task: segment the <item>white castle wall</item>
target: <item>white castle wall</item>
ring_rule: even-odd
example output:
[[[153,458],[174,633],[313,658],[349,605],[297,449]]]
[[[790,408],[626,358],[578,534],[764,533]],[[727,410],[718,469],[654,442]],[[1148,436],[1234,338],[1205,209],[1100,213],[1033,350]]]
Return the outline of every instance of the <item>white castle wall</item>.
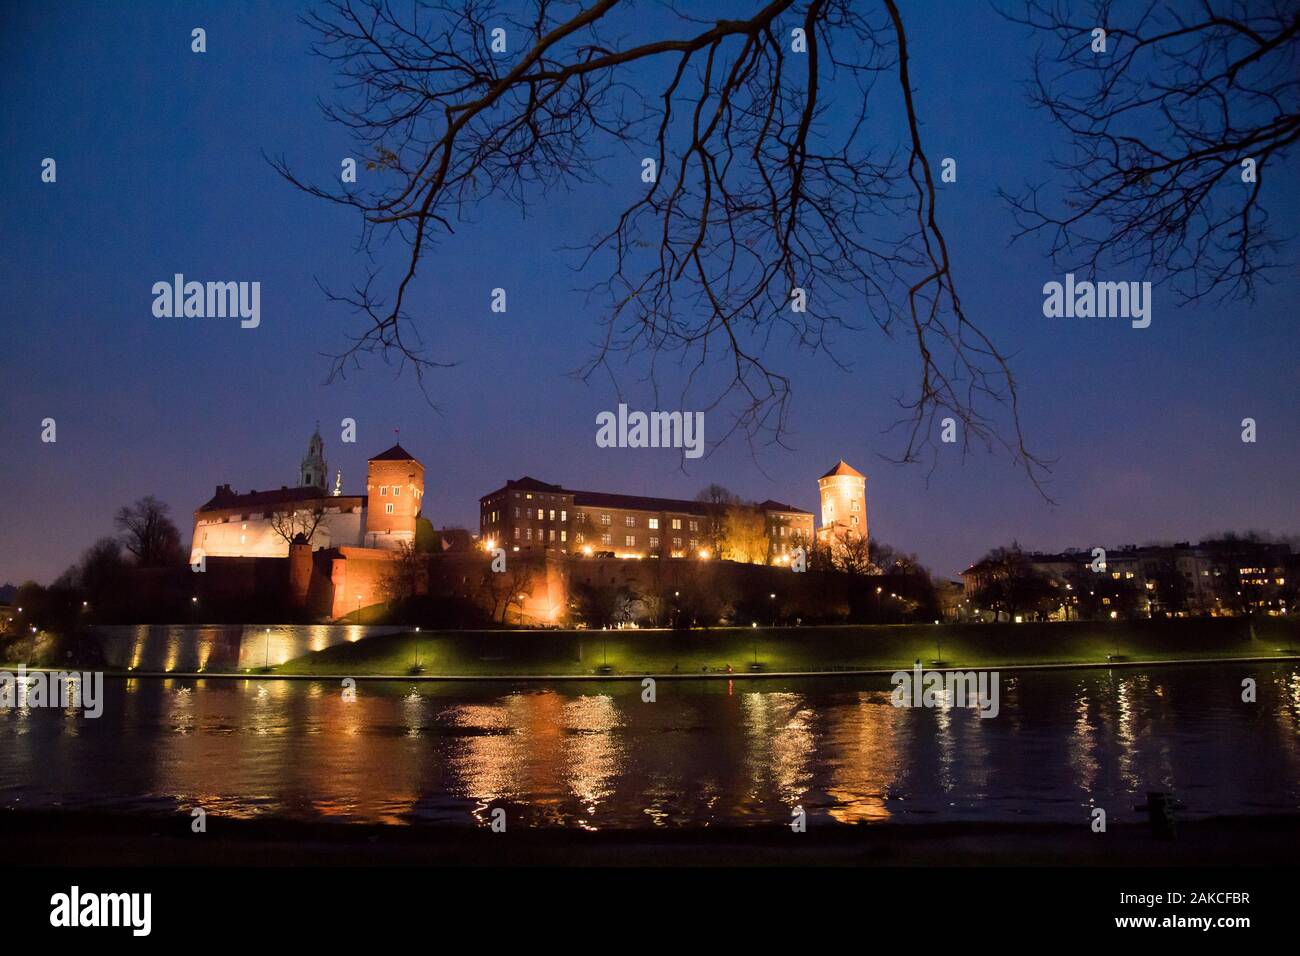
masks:
[[[245,518],[235,515],[228,521],[218,515],[202,515],[196,521],[192,540],[191,563],[196,561],[200,552],[207,557],[288,557],[288,542],[273,529],[271,520],[258,515]],[[364,511],[336,513],[327,511],[313,536],[311,543],[313,550],[334,547],[363,545]]]

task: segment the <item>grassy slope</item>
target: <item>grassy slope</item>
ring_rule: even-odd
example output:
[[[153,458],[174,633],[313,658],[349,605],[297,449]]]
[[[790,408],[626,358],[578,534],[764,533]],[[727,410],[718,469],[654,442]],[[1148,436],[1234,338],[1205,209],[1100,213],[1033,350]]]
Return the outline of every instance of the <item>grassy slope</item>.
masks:
[[[927,664],[939,657],[938,639],[942,641],[942,660],[953,666],[983,667],[1022,664],[1104,662],[1110,653],[1129,660],[1269,656],[1291,643],[1300,647],[1300,628],[1293,622],[1273,619],[1255,622],[1255,640],[1245,620],[1222,619],[1120,623],[912,626],[860,626],[770,629],[720,628],[680,635],[665,631],[552,631],[403,633],[372,638],[311,653],[271,670],[275,673],[341,675],[410,674],[418,657],[426,675],[499,675],[592,674],[605,661],[615,673],[698,673],[731,667],[744,673],[756,656],[766,671],[881,669],[910,666],[918,657]]]

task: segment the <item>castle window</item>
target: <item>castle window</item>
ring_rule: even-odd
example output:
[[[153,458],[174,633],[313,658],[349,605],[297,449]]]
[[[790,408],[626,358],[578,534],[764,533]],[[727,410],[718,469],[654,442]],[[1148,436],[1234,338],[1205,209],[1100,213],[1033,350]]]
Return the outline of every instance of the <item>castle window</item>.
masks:
[[[520,530],[517,526],[513,530],[513,536],[515,540],[518,540],[520,536]]]
[[[561,518],[559,519],[563,522],[567,522],[567,511],[563,510],[560,512]]]
[[[611,516],[606,513],[601,513],[601,525],[607,526],[611,524]]]
[[[380,486],[379,491],[380,496],[386,496],[387,492],[387,486]]]
[[[601,538],[601,543],[604,545],[610,545],[612,542],[612,538],[611,534],[607,533],[602,533]]]
[[[674,530],[680,530],[682,526],[680,518],[671,519],[671,528]],[[673,539],[680,545],[680,539]]]
[[[626,515],[625,518],[625,525],[628,527],[635,527],[635,523],[636,519],[633,515]]]
[[[673,548],[680,548],[683,540],[679,537],[673,537]]]
[[[391,502],[386,504],[385,505],[385,514],[394,514],[394,506]]]
[[[659,527],[659,518],[648,518],[648,527],[652,530],[657,530]]]
[[[659,540],[658,536],[650,536],[649,541],[649,545],[650,549],[657,549],[659,546]]]
[[[567,530],[560,530],[560,542],[567,542]]]
[[[526,539],[531,542],[533,535],[533,530],[530,526],[530,528],[526,529]]]
[[[555,511],[554,509],[550,509],[549,514],[549,519],[553,521],[554,519],[555,521]]]
[[[400,486],[392,486],[392,496],[398,496],[400,492]]]
[[[689,531],[697,532],[699,529],[697,520],[691,520],[689,523]]]
[[[626,535],[625,538],[625,545],[628,547],[635,547],[635,535]]]

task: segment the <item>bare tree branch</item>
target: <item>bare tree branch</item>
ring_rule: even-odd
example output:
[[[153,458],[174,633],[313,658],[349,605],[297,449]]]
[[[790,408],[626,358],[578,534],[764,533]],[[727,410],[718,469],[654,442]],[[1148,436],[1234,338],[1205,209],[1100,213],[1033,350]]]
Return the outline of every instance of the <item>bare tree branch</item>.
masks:
[[[279,172],[310,194],[354,208],[362,215],[364,248],[380,233],[397,234],[410,256],[382,305],[369,280],[345,298],[367,321],[360,335],[334,360],[336,374],[368,352],[393,356],[422,373],[435,366],[413,338],[434,321],[404,312],[418,267],[431,248],[488,197],[509,197],[523,210],[550,191],[594,182],[612,154],[638,174],[645,156],[656,171],[605,229],[581,247],[579,270],[596,269],[605,277],[585,290],[603,316],[593,355],[578,376],[608,375],[617,390],[620,367],[636,362],[657,392],[670,379],[707,410],[724,407],[734,418],[722,437],[782,443],[794,387],[783,360],[792,348],[809,350],[840,366],[836,337],[872,322],[889,336],[901,330],[915,346],[921,369],[916,393],[901,398],[907,442],[898,460],[914,461],[930,448],[937,416],[949,413],[964,423],[963,439],[1005,446],[1037,485],[1044,464],[1028,453],[1020,428],[1016,384],[1004,357],[962,310],[936,208],[936,192],[917,123],[902,17],[893,0],[759,0],[748,18],[706,20],[667,3],[650,10],[619,0],[531,0],[526,17],[508,15],[483,0],[403,5],[400,14],[385,0],[337,0],[306,21],[318,37],[315,50],[339,66],[343,97],[326,114],[352,131],[371,161],[366,187],[340,193],[304,183],[280,160]],[[897,78],[905,110],[904,129],[874,119],[879,75]],[[489,32],[500,25],[513,40],[510,54],[493,53]],[[615,34],[654,38],[630,41],[607,38]]]
[[[1300,5],[1293,0],[1158,0],[1113,6],[1106,0],[1077,5],[1030,0],[1019,14],[1003,14],[1031,28],[1049,45],[1035,56],[1029,98],[1069,134],[1072,152],[1053,163],[1066,182],[1049,192],[1038,186],[1008,198],[1024,235],[1041,233],[1050,238],[1053,257],[1072,268],[1132,267],[1171,287],[1184,302],[1208,295],[1254,298],[1257,282],[1282,265],[1276,256],[1288,238],[1273,233],[1264,204],[1265,184],[1285,183],[1296,171],[1284,171],[1300,135]],[[1092,30],[1105,29],[1106,51],[1093,51]],[[1253,160],[1257,179],[1243,182],[1242,161]]]

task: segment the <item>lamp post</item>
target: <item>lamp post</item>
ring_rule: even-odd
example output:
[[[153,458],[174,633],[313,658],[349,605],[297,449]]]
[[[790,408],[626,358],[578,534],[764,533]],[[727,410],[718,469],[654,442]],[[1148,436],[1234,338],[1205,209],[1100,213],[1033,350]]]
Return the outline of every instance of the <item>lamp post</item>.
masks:
[[[271,630],[269,627],[265,629],[265,644],[264,665],[264,669],[269,670],[269,642]]]

